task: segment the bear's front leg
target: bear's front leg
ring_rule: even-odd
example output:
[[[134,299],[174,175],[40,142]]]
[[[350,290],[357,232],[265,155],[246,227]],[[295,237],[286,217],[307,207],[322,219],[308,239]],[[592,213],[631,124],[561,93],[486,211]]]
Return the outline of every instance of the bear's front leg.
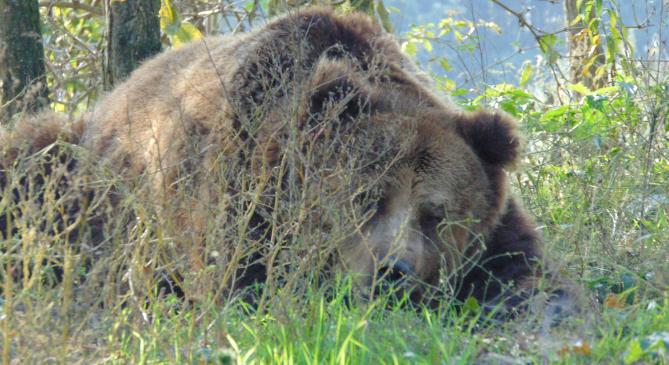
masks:
[[[471,296],[484,303],[486,309],[503,316],[516,314],[525,311],[535,295],[539,294],[539,284],[541,279],[550,279],[543,262],[541,251],[541,240],[535,226],[527,216],[515,199],[511,198],[508,202],[507,209],[492,233],[486,241],[486,249],[478,265],[464,276],[458,298],[464,300]],[[556,319],[571,307],[569,295],[558,280],[558,284],[546,293],[543,307],[547,314]]]

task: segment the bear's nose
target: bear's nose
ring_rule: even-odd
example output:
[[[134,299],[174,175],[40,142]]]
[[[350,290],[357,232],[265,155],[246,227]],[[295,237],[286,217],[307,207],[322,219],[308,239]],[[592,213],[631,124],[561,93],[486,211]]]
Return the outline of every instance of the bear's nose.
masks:
[[[377,273],[377,278],[381,286],[400,286],[404,284],[409,278],[413,272],[410,265],[404,261],[398,260],[391,264],[382,267]]]

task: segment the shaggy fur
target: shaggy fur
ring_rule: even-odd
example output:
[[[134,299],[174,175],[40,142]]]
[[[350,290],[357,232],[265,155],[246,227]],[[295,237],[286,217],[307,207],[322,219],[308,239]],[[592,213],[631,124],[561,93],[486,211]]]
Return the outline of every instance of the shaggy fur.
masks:
[[[526,297],[539,275],[540,247],[535,228],[515,199],[509,196],[505,169],[517,161],[520,140],[513,120],[503,114],[486,112],[466,113],[435,95],[426,84],[425,78],[401,52],[394,39],[366,16],[358,14],[339,15],[327,9],[309,8],[274,20],[248,33],[210,38],[164,53],[145,63],[104,99],[73,129],[58,128],[53,115],[42,116],[38,130],[30,122],[1,137],[9,146],[31,140],[34,151],[59,138],[83,146],[106,168],[124,176],[127,181],[141,187],[139,195],[156,206],[162,220],[170,223],[170,236],[190,262],[184,270],[192,271],[212,261],[202,256],[203,248],[213,245],[229,249],[234,236],[243,234],[258,247],[242,255],[230,286],[237,287],[267,279],[280,255],[271,254],[281,228],[299,226],[283,236],[283,241],[297,242],[315,231],[332,235],[348,205],[357,218],[328,260],[328,270],[343,270],[353,274],[360,287],[372,293],[387,276],[407,289],[417,301],[430,301],[446,295],[492,301]],[[233,227],[212,243],[205,238],[213,227]],[[293,216],[282,207],[303,205],[305,200],[317,202]],[[321,251],[317,238],[301,252]],[[328,174],[332,171],[350,171],[349,176]],[[451,287],[451,292],[428,290],[445,286]],[[247,216],[242,228],[235,217]]]

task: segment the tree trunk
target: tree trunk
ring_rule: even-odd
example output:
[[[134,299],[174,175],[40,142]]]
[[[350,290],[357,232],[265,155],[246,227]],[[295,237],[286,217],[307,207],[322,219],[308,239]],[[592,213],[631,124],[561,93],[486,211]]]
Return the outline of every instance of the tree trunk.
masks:
[[[604,78],[595,78],[595,71],[604,64],[605,60],[603,49],[601,44],[592,44],[591,40],[594,34],[589,35],[584,32],[590,19],[595,16],[594,6],[590,15],[574,24],[572,24],[581,13],[577,7],[577,0],[565,0],[565,8],[566,24],[569,30],[567,35],[568,41],[570,72],[570,78],[572,83],[581,83],[590,88],[595,89],[604,86]]]
[[[104,84],[106,90],[110,90],[129,75],[144,60],[160,52],[161,48],[159,15],[160,5],[160,0],[107,0],[106,5],[106,11],[108,18],[108,40],[105,58]]]
[[[1,85],[0,104],[0,122],[6,122],[13,115],[20,111],[28,111],[33,112],[49,104],[45,73],[44,52],[40,27],[38,0],[0,0],[0,81]]]

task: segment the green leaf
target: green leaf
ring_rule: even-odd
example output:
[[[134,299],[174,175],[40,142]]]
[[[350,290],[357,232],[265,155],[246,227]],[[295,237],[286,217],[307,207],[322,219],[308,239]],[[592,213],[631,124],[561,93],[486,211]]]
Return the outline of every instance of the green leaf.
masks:
[[[572,84],[567,86],[567,89],[574,91],[580,94],[581,95],[586,96],[591,94],[591,91],[586,86],[581,83],[576,83],[578,84]]]
[[[468,90],[461,88],[457,88],[459,89],[455,89],[451,94],[452,97],[456,97],[464,95],[466,95],[470,92]]]
[[[634,363],[638,361],[645,355],[645,351],[642,348],[639,340],[634,340],[628,348],[627,353],[624,359],[625,364],[630,364]]]
[[[188,22],[182,22],[180,16],[175,10],[170,0],[161,0],[161,7],[159,12],[161,29],[168,37],[173,47],[178,48],[184,44],[203,37],[202,33],[192,24]]]
[[[170,0],[161,0],[161,7],[159,11],[160,23],[160,29],[164,30],[175,24],[178,20],[175,12]]]
[[[447,58],[443,57],[440,57],[439,60],[439,64],[443,70],[447,72],[452,70],[452,67],[450,63]]]
[[[595,4],[596,14],[597,15],[601,14],[602,10],[603,2],[602,0],[595,0]]]
[[[454,21],[453,18],[452,18],[448,17],[450,18],[445,18],[440,21],[438,25],[440,28],[449,29],[449,31],[452,26]]]
[[[548,34],[546,35],[540,36],[538,40],[541,52],[547,57],[549,64],[554,64],[557,60],[559,56],[559,52],[555,51],[555,47],[557,43],[557,36],[554,34]]]
[[[454,80],[444,78],[439,84],[439,88],[452,94],[452,93],[456,88],[456,84]]]
[[[631,364],[641,360],[645,357],[652,356],[656,358],[659,356],[666,356],[666,354],[669,350],[669,332],[663,331],[665,332],[655,332],[641,339],[636,339],[631,342],[626,352],[626,355],[624,359],[625,364]]]
[[[539,41],[541,48],[542,52],[546,52],[549,48],[551,48],[555,46],[557,42],[557,36],[554,34],[549,34],[539,37]]]
[[[545,121],[558,118],[563,116],[569,112],[569,105],[563,105],[563,106],[550,110],[549,110],[542,115],[541,120]]]
[[[256,3],[256,1],[252,0],[248,0],[245,6],[244,7],[245,10],[250,13],[251,12],[254,10]]]
[[[453,24],[457,27],[462,28],[470,27],[472,24],[473,23],[463,20],[458,20]]]
[[[500,108],[509,114],[515,117],[519,117],[519,112],[514,101],[515,100],[505,100],[500,103]]]
[[[533,69],[531,63],[527,62],[523,67],[521,71],[520,83],[520,87],[524,88],[531,78],[533,73]]]
[[[479,303],[476,298],[469,296],[465,301],[463,305],[463,310],[467,312],[470,312],[475,313],[479,312],[481,308]]]
[[[492,22],[483,22],[482,25],[492,30],[496,33],[498,34],[502,34],[502,30],[500,26],[496,23]]]
[[[401,46],[402,51],[408,55],[414,57],[416,56],[417,51],[415,43],[410,40],[408,41],[403,43]]]
[[[426,39],[423,39],[422,43],[427,52],[431,53],[433,49],[432,45],[430,41]]]
[[[187,22],[183,22],[179,27],[174,36],[171,40],[174,47],[177,48],[181,46],[186,43],[199,39],[203,37],[201,32],[192,24]]]
[[[586,103],[587,106],[598,111],[603,112],[605,107],[604,102],[609,100],[606,96],[598,95],[587,95],[585,99]]]
[[[606,86],[593,91],[592,93],[598,95],[609,95],[617,93],[620,89],[619,86]]]
[[[578,14],[570,23],[571,28],[572,27],[575,26],[584,19],[582,14]]]

